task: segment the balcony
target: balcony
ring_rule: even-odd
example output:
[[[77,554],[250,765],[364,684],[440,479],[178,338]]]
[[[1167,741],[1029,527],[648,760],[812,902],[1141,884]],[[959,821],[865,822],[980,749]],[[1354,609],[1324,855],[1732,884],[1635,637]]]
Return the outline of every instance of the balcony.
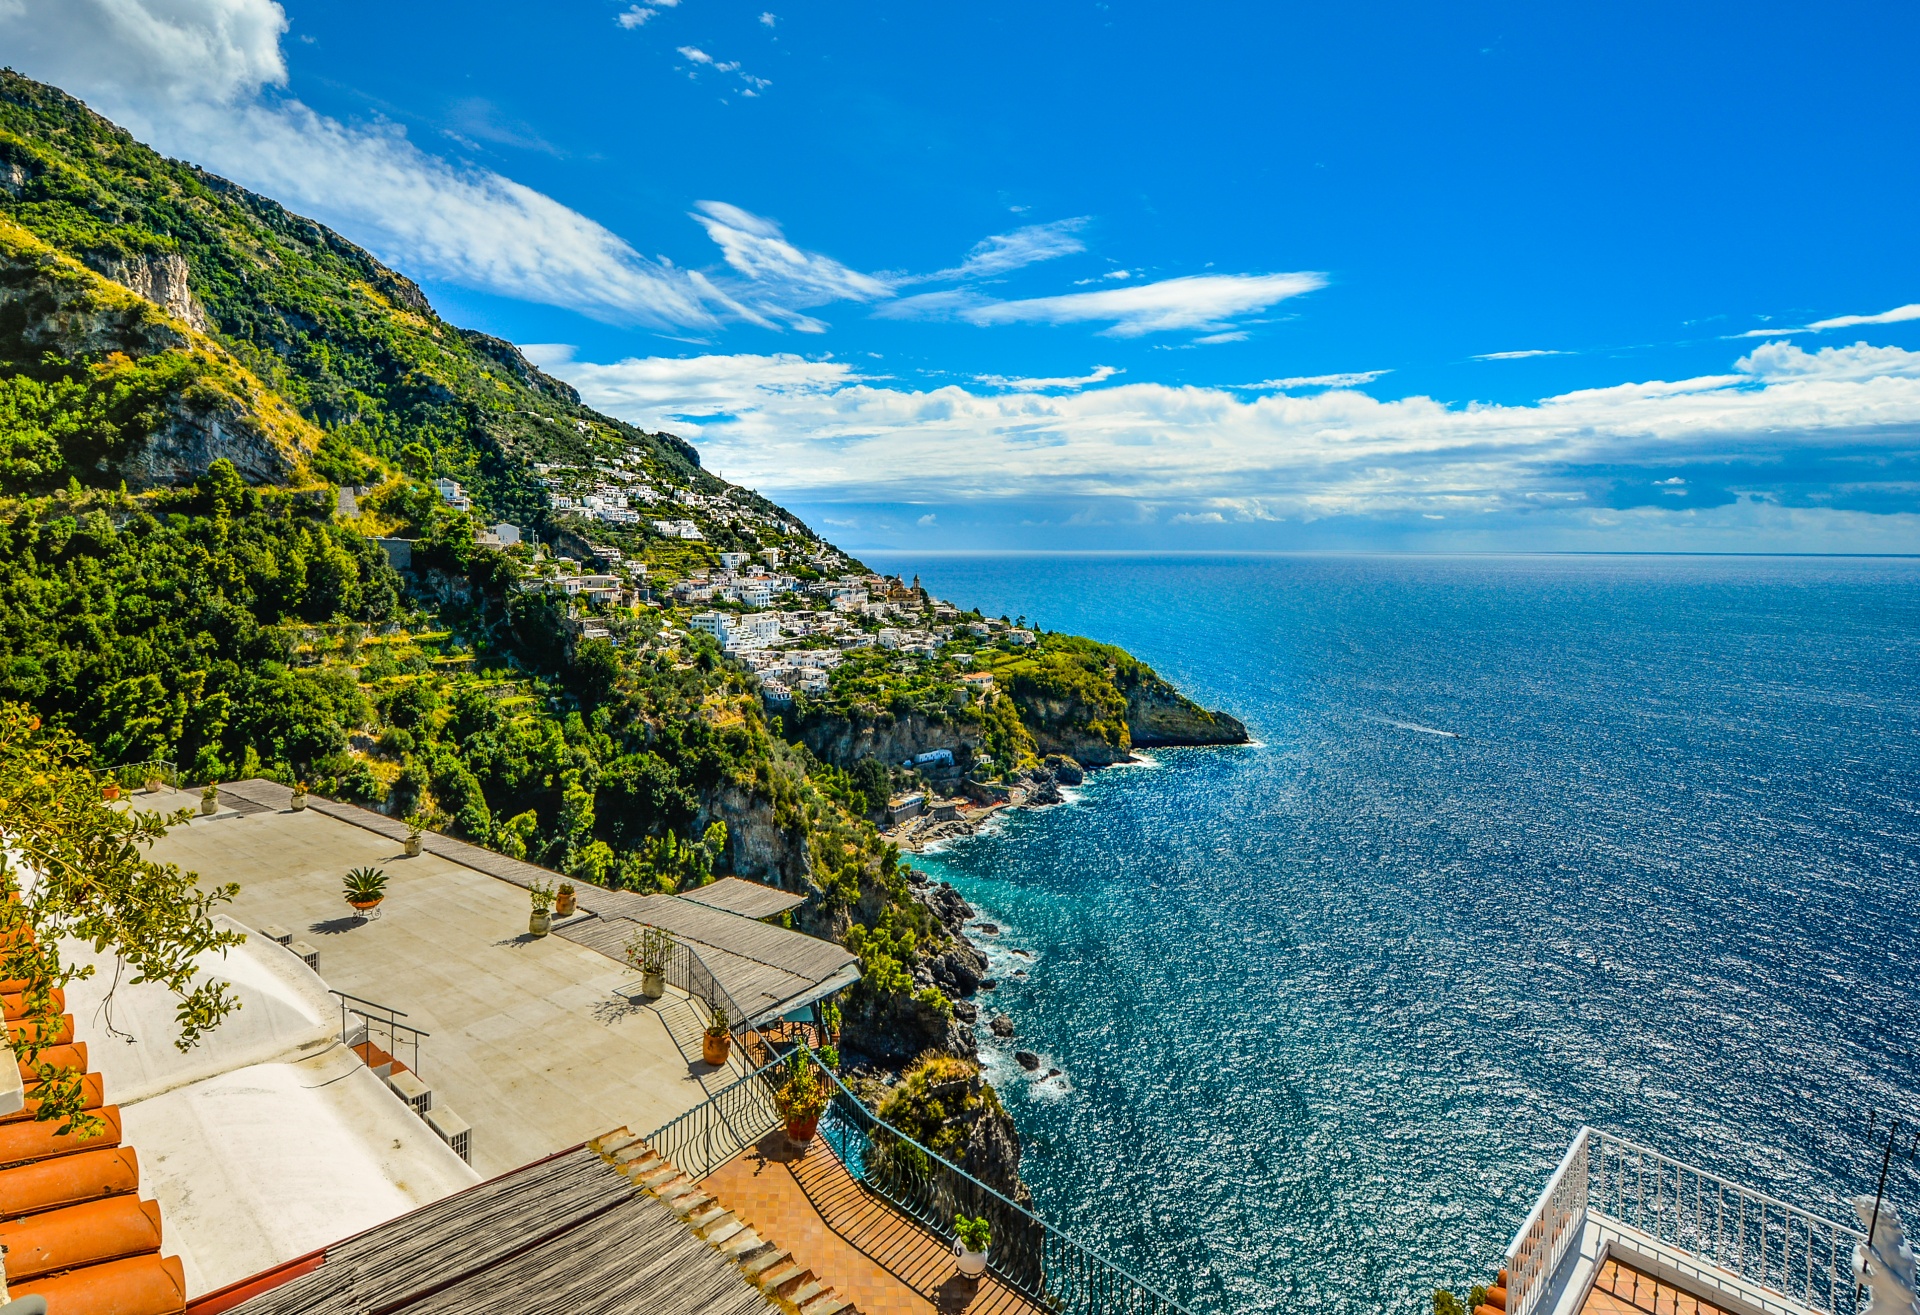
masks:
[[[744,1222],[771,1248],[805,1259],[813,1277],[864,1315],[958,1315],[1187,1315],[1182,1307],[879,1119],[829,1072],[831,1099],[815,1137],[802,1149],[790,1144],[772,1097],[785,1061],[775,1060],[643,1140],[712,1199],[711,1208]],[[977,1280],[961,1277],[955,1268],[953,1221],[957,1215],[985,1216],[993,1229],[987,1272]]]
[[[1863,1231],[1819,1216],[1611,1133],[1581,1129],[1503,1258],[1504,1302],[1488,1298],[1509,1315],[1625,1315],[1629,1312],[1675,1312],[1679,1315],[1861,1315],[1868,1307],[1854,1266],[1865,1254]],[[1898,1222],[1889,1209],[1879,1216],[1872,1270],[1884,1269],[1879,1257],[1899,1254]]]

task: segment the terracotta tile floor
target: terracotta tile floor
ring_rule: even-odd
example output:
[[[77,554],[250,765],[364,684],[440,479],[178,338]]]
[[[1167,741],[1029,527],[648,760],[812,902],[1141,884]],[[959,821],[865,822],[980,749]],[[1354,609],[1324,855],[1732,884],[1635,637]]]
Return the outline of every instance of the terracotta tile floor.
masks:
[[[1598,1276],[1582,1308],[1582,1315],[1729,1315],[1727,1310],[1675,1286],[1610,1259]]]
[[[892,1209],[857,1184],[819,1137],[799,1156],[778,1129],[704,1179],[705,1190],[765,1239],[779,1245],[865,1315],[1045,1315],[1045,1311],[987,1276],[976,1282],[957,1277],[949,1248],[916,1223]]]

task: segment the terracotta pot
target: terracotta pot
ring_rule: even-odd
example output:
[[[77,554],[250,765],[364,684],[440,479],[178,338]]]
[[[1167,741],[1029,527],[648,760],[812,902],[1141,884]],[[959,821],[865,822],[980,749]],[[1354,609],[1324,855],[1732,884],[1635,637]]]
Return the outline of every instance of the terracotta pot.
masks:
[[[120,787],[116,784],[107,784],[102,787],[102,798],[110,801],[119,799],[120,793]]]
[[[374,899],[367,901],[348,901],[350,905],[359,915],[363,916],[381,903],[383,899]]]
[[[557,893],[554,914],[559,917],[568,917],[573,915],[577,908],[577,896],[575,892],[567,891]]]
[[[716,1067],[724,1065],[727,1061],[731,1040],[730,1034],[724,1032],[717,1035],[706,1031],[703,1035],[703,1058],[705,1062]]]
[[[552,915],[550,911],[536,909],[531,912],[529,922],[529,933],[536,937],[542,937],[548,935],[551,929]]]
[[[811,1142],[816,1133],[820,1115],[816,1113],[804,1119],[788,1119],[786,1126],[786,1134],[789,1140],[797,1146],[804,1146]]]

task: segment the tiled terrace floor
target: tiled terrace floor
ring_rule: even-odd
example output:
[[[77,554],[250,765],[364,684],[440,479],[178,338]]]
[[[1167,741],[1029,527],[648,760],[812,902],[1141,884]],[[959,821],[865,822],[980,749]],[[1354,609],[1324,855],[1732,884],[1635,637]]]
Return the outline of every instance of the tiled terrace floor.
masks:
[[[1582,1315],[1730,1315],[1729,1311],[1676,1286],[1609,1259],[1597,1277],[1582,1307]]]
[[[867,1315],[1045,1315],[1044,1310],[1005,1287],[990,1275],[974,1282],[957,1276],[948,1246],[859,1186],[819,1137],[802,1156],[794,1152],[778,1129],[704,1179],[705,1190],[768,1241],[777,1244]]]

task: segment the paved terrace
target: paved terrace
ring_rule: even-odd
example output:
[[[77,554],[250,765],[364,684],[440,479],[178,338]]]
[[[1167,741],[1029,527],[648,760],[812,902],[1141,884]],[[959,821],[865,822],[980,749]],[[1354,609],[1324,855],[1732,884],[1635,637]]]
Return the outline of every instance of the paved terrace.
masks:
[[[747,1072],[736,1047],[727,1067],[713,1069],[699,1058],[705,1008],[677,990],[654,1002],[634,1003],[637,975],[618,958],[632,926],[619,911],[648,906],[728,922],[708,935],[748,931],[756,949],[771,941],[788,967],[771,969],[735,954],[736,981],[748,976],[741,963],[780,990],[803,976],[787,969],[826,943],[663,896],[651,900],[581,885],[582,914],[546,938],[528,936],[526,884],[555,874],[434,835],[418,858],[404,856],[405,826],[358,808],[315,800],[303,812],[286,811],[287,790],[268,781],[223,785],[221,812],[172,829],[152,855],[196,872],[207,883],[237,882],[241,890],[229,912],[249,928],[280,926],[318,950],[318,972],[327,985],[398,1010],[426,1033],[417,1065],[439,1108],[450,1107],[471,1126],[471,1162],[484,1178],[581,1143],[612,1126],[659,1127]],[[340,893],[344,872],[367,864],[389,873],[387,898],[370,920],[353,918]],[[167,791],[135,801],[168,810],[198,803],[189,795]]]

